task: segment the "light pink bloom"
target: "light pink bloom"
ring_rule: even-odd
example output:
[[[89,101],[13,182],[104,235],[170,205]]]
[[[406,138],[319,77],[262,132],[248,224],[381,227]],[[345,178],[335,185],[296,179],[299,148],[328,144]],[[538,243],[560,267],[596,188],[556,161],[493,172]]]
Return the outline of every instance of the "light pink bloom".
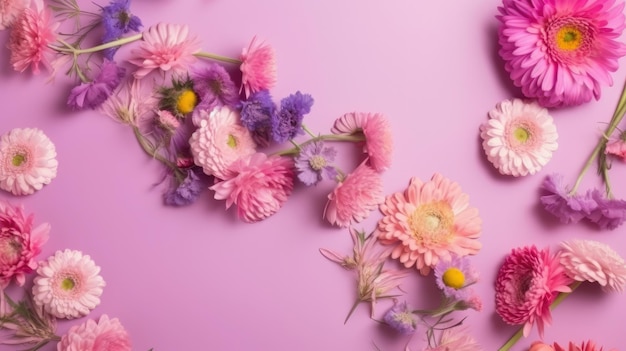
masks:
[[[42,189],[44,185],[48,184],[56,177],[58,165],[57,156],[54,144],[50,140],[41,130],[32,128],[15,128],[0,137],[0,189],[10,192],[15,195],[28,195]]]
[[[583,281],[596,282],[601,285],[603,290],[608,291],[623,291],[626,284],[626,263],[619,254],[606,244],[592,240],[570,240],[561,244],[563,249],[560,254],[560,261],[564,268],[567,275],[577,281]]]
[[[622,139],[618,139],[620,140],[613,141],[607,144],[605,150],[605,154],[612,155],[619,157],[624,161],[626,161],[626,141]]]
[[[34,271],[38,266],[37,262],[34,258],[41,252],[41,248],[49,237],[50,226],[47,222],[34,227],[34,216],[25,214],[22,206],[14,206],[7,202],[0,200],[0,292],[9,285],[14,278],[19,286],[23,286],[25,281],[25,275]]]
[[[413,266],[425,276],[441,260],[450,261],[453,254],[460,257],[475,254],[481,249],[481,243],[477,240],[480,236],[482,223],[477,209],[469,206],[469,196],[463,193],[459,184],[448,179],[437,173],[433,175],[431,181],[424,182],[413,176],[408,187],[404,192],[398,192],[388,196],[380,208],[384,216],[378,223],[377,234],[380,241],[384,244],[395,246],[391,257],[398,260],[408,268]]]
[[[34,285],[32,290],[33,300],[36,305],[43,307],[45,311],[59,318],[78,318],[86,315],[99,304],[105,282],[99,274],[100,269],[88,255],[84,255],[79,251],[66,249],[65,251],[58,251],[45,261],[41,262],[34,280]]]
[[[79,325],[72,326],[67,333],[61,339],[57,346],[57,351],[132,351],[130,336],[124,328],[117,318],[110,319],[106,314],[101,316],[97,323],[91,319]]]
[[[196,62],[197,58],[193,55],[200,51],[200,41],[194,36],[190,36],[188,25],[159,23],[147,29],[143,34],[143,40],[137,50],[131,50],[132,57],[129,62],[139,67],[133,76],[137,79],[142,79],[154,70],[159,70],[162,72],[171,72],[175,74],[185,73],[190,65]]]
[[[56,41],[57,36],[56,30],[60,24],[52,21],[52,17],[51,13],[44,4],[42,0],[33,0],[32,5],[21,12],[11,27],[8,46],[11,52],[10,61],[13,67],[16,71],[23,72],[30,66],[34,74],[40,73],[39,65],[42,64],[50,71],[54,71],[51,62],[55,52],[47,46]]]
[[[436,347],[423,349],[425,351],[482,351],[483,349],[471,335],[462,327],[446,328],[442,333],[439,342]]]
[[[147,93],[143,90],[142,81],[135,79],[131,79],[120,85],[118,89],[98,108],[100,112],[118,122],[134,127],[140,127],[157,108],[158,102],[153,94]]]
[[[286,157],[268,156],[263,153],[257,153],[237,160],[229,167],[229,177],[213,185],[210,189],[215,191],[214,199],[226,200],[226,209],[230,208],[234,204],[238,206],[237,211],[238,217],[246,222],[256,222],[264,219],[276,213],[285,203],[292,191],[294,182],[294,170],[293,159]]]
[[[273,48],[266,44],[257,42],[256,35],[252,40],[248,48],[244,48],[240,58],[242,62],[240,68],[242,75],[242,89],[244,90],[246,98],[251,94],[263,90],[270,90],[276,83],[277,79],[275,55]]]
[[[382,189],[382,180],[379,174],[363,161],[352,173],[347,175],[335,188],[328,196],[328,200],[323,215],[331,224],[343,227],[347,227],[352,224],[360,222],[369,216],[370,212],[377,208],[384,200]]]
[[[393,148],[393,141],[391,131],[388,120],[384,115],[377,113],[361,113],[356,112],[345,114],[336,120],[331,130],[332,134],[344,134],[354,136],[361,136],[365,139],[364,152],[368,154],[369,158],[369,162],[373,169],[379,172],[386,170],[391,164],[391,159]]]
[[[8,29],[20,14],[27,6],[27,0],[0,0],[0,30]]]
[[[212,110],[210,114],[204,110],[200,112],[198,129],[193,133],[189,141],[195,164],[203,168],[205,174],[214,176],[221,179],[228,179],[232,177],[235,172],[228,168],[236,161],[256,153],[256,145],[250,131],[240,123],[240,116],[238,112],[230,109],[229,107],[224,106]]]

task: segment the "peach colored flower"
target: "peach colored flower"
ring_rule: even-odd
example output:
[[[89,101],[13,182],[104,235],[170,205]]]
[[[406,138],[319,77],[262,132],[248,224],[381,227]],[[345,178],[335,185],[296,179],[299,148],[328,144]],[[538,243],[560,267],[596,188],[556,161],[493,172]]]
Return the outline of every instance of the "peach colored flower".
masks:
[[[0,30],[8,29],[20,14],[27,6],[27,0],[0,0]]]
[[[609,155],[613,155],[618,157],[622,159],[624,161],[626,161],[626,141],[621,139],[618,140],[614,141],[613,141],[607,144],[605,150],[605,154]]]
[[[626,284],[626,263],[622,257],[608,245],[594,240],[570,240],[561,244],[562,248],[560,255],[560,261],[564,268],[567,275],[577,281],[583,281],[596,282],[601,285],[603,290],[608,291],[623,291]]]
[[[263,90],[268,90],[275,86],[277,80],[276,73],[275,53],[272,47],[263,43],[257,43],[257,38],[255,35],[248,47],[243,49],[240,58],[242,62],[240,68],[242,75],[242,89],[244,90],[246,98],[251,94]]]
[[[130,336],[124,328],[117,318],[110,319],[106,314],[101,316],[97,322],[91,319],[79,325],[75,325],[70,328],[57,345],[57,351],[132,351]]]
[[[553,347],[545,343],[536,341],[532,343],[530,348],[529,351],[555,351]]]

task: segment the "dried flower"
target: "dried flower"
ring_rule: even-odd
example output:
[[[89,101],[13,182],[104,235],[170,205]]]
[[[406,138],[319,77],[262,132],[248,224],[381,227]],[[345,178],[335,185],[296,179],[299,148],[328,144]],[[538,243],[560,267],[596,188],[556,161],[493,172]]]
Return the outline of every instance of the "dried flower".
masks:
[[[141,80],[131,79],[126,82],[126,84],[122,84],[115,93],[106,100],[99,108],[102,113],[118,122],[134,127],[138,127],[141,121],[148,115],[152,113],[157,107],[157,100],[151,95],[146,96],[143,91]]]
[[[552,174],[547,176],[543,182],[541,187],[543,194],[540,198],[541,203],[548,212],[559,218],[562,223],[575,223],[588,216],[596,209],[597,205],[596,201],[591,197],[591,192],[587,192],[585,195],[573,194],[564,184],[562,175],[558,174]]]
[[[103,43],[107,43],[120,38],[131,31],[137,32],[142,29],[142,24],[141,20],[130,12],[130,0],[112,0],[108,5],[102,8],[102,21],[104,28]],[[113,57],[119,47],[105,49],[104,56],[109,60],[113,60]]]
[[[256,92],[273,88],[276,83],[276,69],[275,54],[272,47],[263,43],[257,43],[256,35],[252,40],[248,48],[243,48],[241,56],[241,64],[240,69],[242,73],[242,89],[247,97]]]
[[[132,351],[130,336],[117,318],[110,319],[106,314],[101,316],[97,322],[91,319],[79,325],[73,325],[61,339],[57,347],[58,351],[75,351],[79,350],[84,351]]]
[[[441,336],[437,346],[433,348],[429,347],[425,348],[424,351],[482,351],[483,349],[467,331],[465,328],[457,326],[452,328],[445,329],[441,334]]]
[[[417,326],[417,322],[411,308],[410,309],[406,301],[400,304],[395,301],[393,307],[386,312],[383,318],[385,323],[401,334],[407,335],[411,334],[415,332]]]
[[[230,76],[223,66],[212,62],[208,64],[209,65],[193,71],[191,78],[193,82],[193,87],[200,100],[200,107],[209,111],[217,107],[224,106],[235,108],[239,100],[239,94],[235,85]]]
[[[336,178],[338,174],[336,170],[331,164],[335,159],[337,152],[334,148],[325,146],[324,142],[318,141],[302,145],[300,152],[295,161],[295,166],[298,172],[298,179],[308,186],[314,185],[321,181],[324,177],[331,180]]]
[[[95,109],[107,100],[119,85],[125,74],[125,69],[116,65],[116,63],[105,59],[102,64],[100,72],[95,79],[87,83],[82,83],[71,90],[67,103],[72,109],[81,109],[85,107]]]
[[[26,7],[29,1],[25,0],[0,0],[0,30],[3,30],[9,28],[20,14]]]
[[[275,142],[279,143],[283,143],[294,138],[298,135],[305,133],[302,129],[302,122],[304,115],[309,113],[314,102],[313,98],[308,94],[303,94],[298,91],[294,94],[292,94],[281,100],[280,109],[277,113],[271,115],[271,119],[272,137]]]
[[[577,281],[583,281],[596,282],[602,286],[603,290],[608,291],[623,291],[626,284],[626,263],[619,254],[606,244],[597,241],[589,240],[572,240],[561,243],[563,249],[560,253],[560,262],[563,266],[566,274],[573,279]]]
[[[35,306],[30,295],[27,293],[23,300],[15,303],[6,293],[0,291],[0,328],[9,331],[9,337],[0,339],[0,344],[8,345],[29,344],[34,345],[26,351],[34,351],[38,350],[50,342],[59,340],[59,337],[55,334],[56,326],[56,319],[51,315],[44,312],[42,308]]]

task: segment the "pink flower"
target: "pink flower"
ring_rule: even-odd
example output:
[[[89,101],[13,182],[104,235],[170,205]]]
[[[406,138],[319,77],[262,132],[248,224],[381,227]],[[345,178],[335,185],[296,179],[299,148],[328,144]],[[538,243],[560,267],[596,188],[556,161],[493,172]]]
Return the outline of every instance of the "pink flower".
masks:
[[[568,285],[573,281],[565,273],[563,266],[559,262],[559,255],[551,255],[548,248],[540,251],[534,246],[514,249],[506,258],[498,273],[496,280],[496,311],[505,322],[512,325],[524,325],[523,334],[528,336],[533,325],[536,321],[540,337],[543,337],[544,325],[551,323],[550,305],[560,292],[572,292]]]
[[[583,281],[596,282],[602,286],[603,290],[608,291],[623,291],[626,284],[626,263],[622,257],[610,247],[603,243],[591,240],[572,240],[562,243],[562,250],[560,254],[560,261],[567,275],[577,281]]]
[[[48,223],[41,224],[33,228],[34,219],[33,215],[26,215],[22,206],[13,206],[9,203],[4,201],[0,201],[0,292],[7,287],[14,277],[19,286],[23,286],[25,281],[25,275],[37,269],[38,264],[35,258],[41,251],[42,245],[48,240],[50,228]]]
[[[275,53],[272,47],[263,43],[257,43],[256,35],[252,40],[248,48],[244,48],[240,58],[242,62],[240,68],[242,75],[242,88],[245,92],[246,99],[251,94],[263,90],[268,90],[275,86],[277,80],[276,73]]]
[[[72,326],[67,333],[61,339],[57,346],[57,351],[128,351],[132,350],[130,337],[128,333],[124,328],[117,318],[110,319],[106,314],[101,316],[98,323],[91,319],[79,325]]]
[[[0,30],[8,29],[20,14],[27,6],[27,0],[0,0]]]
[[[137,50],[130,51],[133,56],[128,62],[138,66],[138,70],[134,73],[135,79],[142,79],[154,70],[159,70],[163,72],[171,72],[175,74],[185,73],[190,65],[196,61],[194,54],[200,51],[200,43],[195,36],[189,37],[189,29],[187,25],[183,25],[159,23],[147,29],[143,34],[143,40]]]
[[[499,8],[500,14],[498,18],[501,23],[499,30],[500,55],[506,63],[505,68],[509,73],[515,85],[521,87],[524,95],[529,98],[536,98],[542,106],[549,107],[578,105],[600,97],[601,85],[613,85],[610,73],[617,70],[619,58],[626,54],[626,45],[620,42],[619,38],[624,28],[623,0],[503,0],[503,6]]]
[[[529,351],[555,351],[553,347],[545,343],[536,341],[532,343],[530,348]]]
[[[590,340],[586,342],[583,342],[579,345],[577,345],[572,342],[569,343],[569,347],[567,349],[560,346],[559,344],[555,343],[554,344],[555,351],[602,351],[602,348],[597,349],[596,343]],[[530,350],[533,351],[544,351],[542,348],[537,350]],[[546,348],[545,351],[553,351],[550,349]],[[612,351],[617,351],[617,349],[612,349]]]
[[[398,260],[408,268],[414,266],[425,276],[441,260],[448,261],[452,259],[452,253],[459,257],[476,254],[480,249],[482,244],[477,240],[480,236],[482,223],[477,209],[469,206],[469,196],[463,193],[459,184],[448,179],[439,174],[435,174],[430,181],[423,182],[414,176],[405,192],[399,192],[388,196],[380,208],[384,216],[378,223],[378,238],[385,245],[395,245],[391,257]]]
[[[461,327],[447,328],[441,334],[440,341],[435,348],[427,348],[423,351],[482,351],[481,347],[471,335],[467,333],[466,329]]]
[[[342,227],[347,227],[352,224],[360,222],[369,216],[370,212],[377,208],[379,204],[383,202],[382,187],[382,180],[379,174],[364,162],[363,162],[350,174],[345,177],[328,196],[328,201],[324,210],[323,216],[332,224]]]
[[[148,116],[151,116],[158,106],[158,102],[154,95],[143,91],[141,80],[133,79],[129,79],[116,90],[99,108],[102,113],[116,121],[134,127],[140,127],[141,123],[146,121]]]
[[[25,9],[21,12],[11,27],[8,46],[11,52],[10,61],[13,67],[16,71],[23,72],[30,66],[34,74],[40,73],[39,65],[43,64],[49,71],[53,72],[54,70],[51,63],[54,51],[47,46],[57,40],[56,30],[60,24],[52,22],[52,16],[50,12],[44,4],[42,0],[33,0],[33,6]]]
[[[622,158],[623,161],[626,161],[626,141],[621,139],[614,141],[607,144],[605,150],[605,154],[609,155],[613,155]]]
[[[269,157],[263,153],[257,153],[237,160],[229,167],[229,177],[213,185],[210,189],[215,191],[214,199],[226,200],[226,209],[230,208],[234,203],[238,207],[237,211],[238,217],[246,222],[256,222],[264,219],[276,213],[285,203],[292,191],[294,182],[294,167],[292,158],[273,156]]]
[[[369,162],[373,169],[379,172],[386,170],[391,164],[391,159],[393,148],[393,141],[390,127],[388,121],[382,114],[374,113],[355,113],[346,113],[335,121],[331,130],[333,134],[345,134],[353,136],[360,136],[365,138],[364,152],[368,154],[369,158]]]

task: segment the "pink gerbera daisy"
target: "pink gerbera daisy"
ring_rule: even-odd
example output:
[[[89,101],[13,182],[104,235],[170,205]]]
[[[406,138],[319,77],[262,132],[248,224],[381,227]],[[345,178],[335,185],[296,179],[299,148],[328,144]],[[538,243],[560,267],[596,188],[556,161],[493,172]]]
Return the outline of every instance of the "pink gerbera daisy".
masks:
[[[25,8],[27,5],[27,0],[0,0],[0,30],[3,30],[11,26],[14,21]]]
[[[42,189],[44,185],[48,184],[56,177],[58,165],[57,156],[54,144],[50,140],[41,130],[32,128],[16,128],[1,136],[0,137],[0,188],[15,195],[28,195]]]
[[[388,121],[382,114],[376,113],[347,113],[336,120],[331,130],[333,134],[343,134],[364,137],[365,141],[364,152],[368,154],[370,164],[376,171],[381,172],[387,169],[391,163],[391,157],[393,149],[393,141],[390,127]]]
[[[65,318],[70,319],[85,316],[100,303],[100,298],[105,282],[99,274],[100,269],[88,255],[84,255],[79,251],[66,249],[65,251],[58,251],[45,261],[41,262],[37,272],[38,276],[34,280],[34,285],[32,290],[33,300],[37,305],[43,307],[45,311],[58,318]]]
[[[380,208],[384,216],[378,223],[378,238],[384,244],[395,246],[391,257],[400,260],[407,268],[414,266],[425,276],[441,260],[450,261],[453,254],[460,257],[477,253],[482,246],[478,240],[480,235],[482,222],[477,209],[469,206],[469,196],[463,193],[459,184],[435,173],[430,181],[424,182],[415,177],[411,179],[409,186],[405,192],[399,192],[388,196]]]
[[[240,68],[242,75],[242,88],[245,92],[245,96],[248,97],[253,93],[263,90],[269,90],[275,85],[277,80],[275,54],[272,47],[263,43],[258,43],[255,35],[252,40],[248,48],[243,48],[240,60],[242,61]]]
[[[106,314],[101,316],[97,323],[91,319],[79,325],[72,326],[57,345],[57,351],[132,351],[130,336],[117,318],[110,319]]]
[[[623,291],[626,281],[626,263],[622,257],[610,247],[603,243],[591,240],[572,240],[562,243],[562,250],[560,256],[560,262],[564,267],[566,274],[576,281],[583,281],[596,282],[602,286],[603,290],[608,291]]]
[[[553,119],[545,108],[540,107],[537,103],[527,103],[519,99],[501,101],[494,110],[489,112],[489,120],[481,126],[481,132],[482,144],[488,159],[501,174],[517,176],[524,176],[538,172],[551,158],[553,153],[558,147],[557,140],[558,136]]]
[[[613,85],[610,73],[617,70],[619,58],[626,54],[626,45],[618,40],[625,26],[623,12],[624,0],[503,0],[498,18],[501,23],[499,30],[500,56],[506,61],[505,68],[509,73],[515,85],[520,86],[525,97],[538,99],[539,103],[546,107],[567,106],[578,105],[600,97],[601,85]]]
[[[200,41],[194,36],[189,36],[189,29],[187,25],[160,23],[147,29],[143,34],[143,40],[138,49],[131,52],[133,56],[129,61],[140,68],[134,73],[135,78],[142,79],[154,70],[159,70],[163,72],[171,72],[175,74],[185,73],[190,65],[196,61],[194,54],[200,51]]]

